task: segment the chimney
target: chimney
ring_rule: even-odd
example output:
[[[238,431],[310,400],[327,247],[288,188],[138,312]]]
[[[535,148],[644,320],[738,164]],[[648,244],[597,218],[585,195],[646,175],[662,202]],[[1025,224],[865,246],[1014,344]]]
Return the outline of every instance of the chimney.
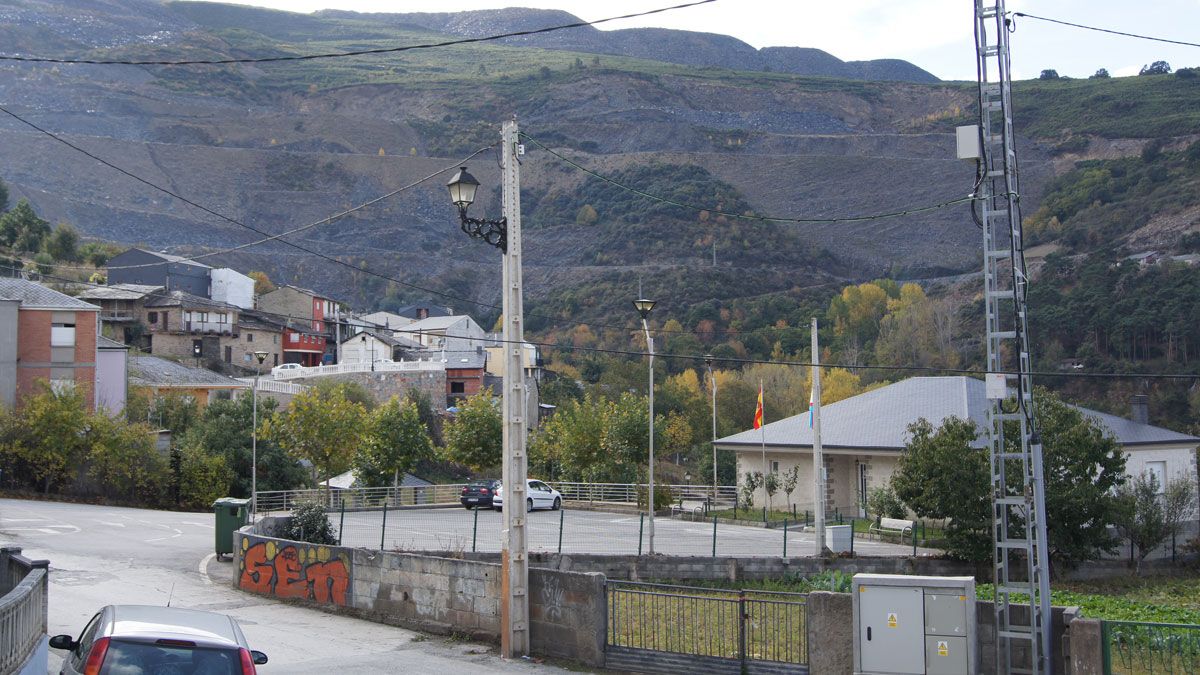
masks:
[[[1130,407],[1131,411],[1130,417],[1132,421],[1142,424],[1149,424],[1148,409],[1148,396],[1144,395],[1132,395]]]

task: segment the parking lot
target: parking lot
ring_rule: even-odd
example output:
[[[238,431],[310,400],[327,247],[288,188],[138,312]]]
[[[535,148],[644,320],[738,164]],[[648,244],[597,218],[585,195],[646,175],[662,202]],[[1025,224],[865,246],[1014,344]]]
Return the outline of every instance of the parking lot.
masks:
[[[502,514],[485,508],[478,511],[442,508],[438,509],[390,509],[386,515],[386,530],[382,511],[362,511],[330,514],[336,530],[344,516],[343,545],[377,549],[465,551],[497,552],[501,547]],[[564,509],[560,511],[536,511],[528,515],[529,551],[538,552],[613,554],[633,555],[641,552],[648,553],[649,521],[643,522],[636,514]],[[660,517],[655,520],[655,553],[684,556],[712,556],[714,548],[714,527],[712,521],[696,522]],[[716,556],[784,556],[784,530],[720,523],[716,526]],[[855,552],[862,555],[912,555],[912,545],[855,539]],[[786,534],[787,556],[813,556],[814,535],[792,526]],[[932,549],[917,549],[922,554],[940,553]]]

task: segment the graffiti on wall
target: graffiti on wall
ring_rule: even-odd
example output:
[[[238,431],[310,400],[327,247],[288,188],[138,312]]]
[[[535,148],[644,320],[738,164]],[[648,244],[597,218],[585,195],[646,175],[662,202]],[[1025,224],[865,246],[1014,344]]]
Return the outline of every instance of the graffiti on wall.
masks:
[[[347,554],[324,546],[291,542],[259,541],[252,544],[247,536],[242,541],[242,551],[239,574],[239,587],[245,590],[277,597],[305,599],[342,606],[347,606],[351,564]]]

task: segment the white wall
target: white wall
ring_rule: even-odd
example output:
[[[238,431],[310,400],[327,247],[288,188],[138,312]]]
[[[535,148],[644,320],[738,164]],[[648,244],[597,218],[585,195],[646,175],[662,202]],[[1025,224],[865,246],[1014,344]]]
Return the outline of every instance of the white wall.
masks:
[[[246,309],[252,309],[254,305],[254,281],[249,277],[229,268],[212,269],[210,273],[211,283],[211,299],[224,302]]]

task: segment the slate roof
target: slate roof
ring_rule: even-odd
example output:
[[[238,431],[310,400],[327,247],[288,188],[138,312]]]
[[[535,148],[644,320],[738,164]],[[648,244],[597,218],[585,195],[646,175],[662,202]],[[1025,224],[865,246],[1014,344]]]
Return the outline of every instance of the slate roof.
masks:
[[[907,426],[923,417],[936,426],[950,416],[973,420],[981,428],[985,428],[987,403],[984,381],[960,375],[956,377],[914,377],[821,407],[822,447],[828,449],[875,449],[889,451],[900,451],[908,439]],[[717,440],[717,445],[731,450],[743,446],[760,447],[765,436],[767,446],[811,448],[813,440],[807,412],[764,425],[762,430],[753,429]],[[1122,445],[1176,444],[1189,445],[1200,444],[1200,438],[1076,406],[1081,412],[1106,427]],[[766,399],[768,419],[770,412],[769,391]]]
[[[157,295],[143,304],[146,308],[167,307],[201,307],[213,309],[226,309],[236,312],[242,312],[241,308],[231,304],[199,296],[179,290],[174,290]]]
[[[130,349],[129,345],[113,340],[102,335],[97,335],[97,349],[122,349],[126,350]]]
[[[356,486],[357,480],[354,470],[351,470],[329,478],[328,483],[330,488],[341,489],[349,489]],[[403,473],[398,487],[424,487],[433,485],[433,483],[415,476],[410,473]]]
[[[467,315],[452,315],[450,316],[433,316],[406,325],[400,328],[401,332],[407,333],[411,333],[443,330],[463,320],[472,320]]]
[[[0,278],[0,298],[19,301],[22,309],[46,309],[69,310],[98,311],[100,307],[86,302],[36,283],[22,279],[8,278]]]
[[[486,367],[487,352],[472,350],[464,351],[426,350],[421,352],[412,354],[412,356],[422,358],[431,357],[436,361],[445,361],[445,367],[449,369],[482,369]]]
[[[135,247],[128,250],[137,250],[142,252],[162,259],[169,262],[184,264],[212,270],[210,266],[195,260],[188,259],[184,256],[180,256],[158,251],[153,251]]]
[[[347,344],[356,339],[361,339],[361,335],[366,334],[382,342],[390,347],[398,347],[409,350],[418,350],[423,349],[423,346],[416,342],[408,339],[394,336],[388,332],[371,330],[364,330],[359,333],[351,336],[343,340],[342,344]]]
[[[142,355],[131,357],[129,364],[130,384],[141,386],[157,387],[226,388],[247,388],[249,385],[206,369],[188,366],[184,364],[153,356]]]
[[[114,284],[91,288],[82,293],[78,297],[85,300],[103,301],[108,300],[138,300],[159,291],[163,290],[163,286],[135,284]]]

